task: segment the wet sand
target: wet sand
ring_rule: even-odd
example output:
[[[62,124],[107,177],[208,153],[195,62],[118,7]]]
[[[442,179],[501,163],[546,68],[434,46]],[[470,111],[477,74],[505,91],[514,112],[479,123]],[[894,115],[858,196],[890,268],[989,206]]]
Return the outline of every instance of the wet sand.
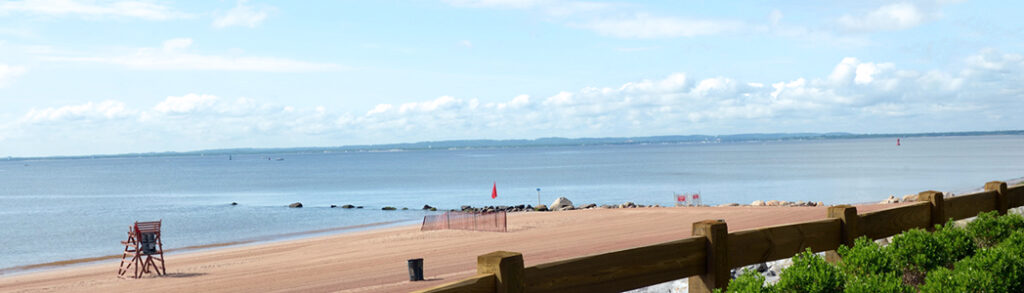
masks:
[[[166,256],[167,276],[120,280],[116,275],[121,256],[92,264],[5,276],[0,276],[0,292],[136,292],[142,290],[149,292],[401,292],[430,287],[475,275],[476,256],[498,250],[522,252],[527,266],[570,258],[613,251],[680,239],[690,236],[692,222],[708,219],[725,219],[732,231],[819,219],[826,216],[826,207],[743,207],[691,207],[581,210],[543,213],[535,212],[509,214],[507,233],[447,230],[420,232],[418,226],[406,226],[277,242],[225,247],[195,252],[173,253]],[[406,259],[423,258],[426,281],[409,283]],[[858,205],[859,212],[889,208],[897,205]],[[111,245],[112,252],[118,252],[122,247]]]

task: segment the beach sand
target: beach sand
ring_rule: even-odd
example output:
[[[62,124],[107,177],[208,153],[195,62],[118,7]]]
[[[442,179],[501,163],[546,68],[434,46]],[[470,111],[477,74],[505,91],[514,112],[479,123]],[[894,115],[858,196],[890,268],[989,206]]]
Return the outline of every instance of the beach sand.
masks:
[[[228,247],[196,252],[166,255],[167,276],[138,279],[119,279],[116,274],[120,260],[107,260],[94,264],[4,276],[0,276],[0,292],[337,292],[404,292],[456,281],[475,274],[476,256],[498,250],[521,252],[527,266],[576,257],[654,244],[690,237],[692,222],[709,219],[725,219],[732,231],[826,218],[826,207],[686,207],[619,209],[596,209],[541,213],[537,212],[508,214],[508,233],[447,230],[421,232],[416,225],[277,242]],[[407,259],[423,258],[425,281],[408,282]],[[898,205],[858,205],[858,212],[890,208]],[[111,253],[119,252],[123,247],[111,242]],[[166,244],[174,239],[164,239]]]

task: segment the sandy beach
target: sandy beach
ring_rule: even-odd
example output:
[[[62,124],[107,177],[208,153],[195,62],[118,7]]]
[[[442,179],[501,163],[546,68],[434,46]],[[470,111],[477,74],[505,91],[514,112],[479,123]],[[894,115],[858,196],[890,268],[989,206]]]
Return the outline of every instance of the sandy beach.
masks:
[[[277,242],[219,248],[197,252],[168,254],[166,263],[168,276],[137,279],[121,279],[116,276],[119,260],[107,260],[92,264],[5,276],[0,276],[0,292],[132,292],[144,287],[147,292],[403,292],[430,287],[475,275],[476,256],[498,250],[522,252],[527,266],[553,261],[653,244],[689,237],[692,222],[708,219],[725,219],[732,231],[825,218],[827,207],[742,207],[693,207],[579,210],[547,213],[535,212],[509,214],[507,233],[447,230],[421,232],[416,225]],[[424,258],[425,282],[408,282],[406,259]],[[860,212],[882,209],[895,205],[859,205]],[[122,248],[112,242],[111,250],[114,254]]]

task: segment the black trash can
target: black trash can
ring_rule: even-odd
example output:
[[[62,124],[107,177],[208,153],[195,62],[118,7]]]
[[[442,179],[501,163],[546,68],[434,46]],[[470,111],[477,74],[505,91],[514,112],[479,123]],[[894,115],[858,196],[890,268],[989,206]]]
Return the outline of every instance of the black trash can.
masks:
[[[424,280],[423,269],[423,258],[418,258],[416,259],[409,259],[408,262],[409,275],[410,281],[420,281]]]

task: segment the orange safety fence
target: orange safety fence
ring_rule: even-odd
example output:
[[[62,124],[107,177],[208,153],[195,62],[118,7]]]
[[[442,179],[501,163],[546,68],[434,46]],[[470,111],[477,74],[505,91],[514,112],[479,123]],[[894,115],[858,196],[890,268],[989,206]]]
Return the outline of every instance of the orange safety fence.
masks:
[[[451,229],[478,231],[503,232],[507,232],[506,212],[502,211],[486,213],[474,213],[449,211],[439,215],[431,215],[425,216],[420,231]]]

